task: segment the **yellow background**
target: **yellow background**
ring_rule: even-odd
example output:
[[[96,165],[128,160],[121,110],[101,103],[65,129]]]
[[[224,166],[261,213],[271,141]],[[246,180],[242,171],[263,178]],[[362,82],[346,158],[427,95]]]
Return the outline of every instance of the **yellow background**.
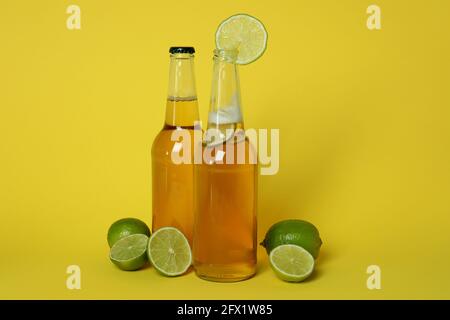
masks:
[[[368,31],[366,9],[373,1],[236,1],[86,1],[24,1],[2,0],[0,6],[0,298],[136,299],[239,298],[289,299],[336,298],[450,298],[450,182],[449,1],[376,1],[382,12],[382,31]],[[151,222],[150,146],[163,124],[168,77],[168,48],[172,45],[196,46],[196,75],[202,120],[207,118],[215,29],[222,19],[242,11],[262,19],[269,33],[268,50],[258,62],[241,68],[241,85],[246,128],[280,128],[280,170],[277,175],[260,177],[259,240],[274,221],[294,217],[309,220],[319,227],[324,243],[315,274],[309,281],[296,285],[279,281],[270,270],[265,253],[260,249],[258,275],[249,281],[231,284],[210,283],[196,278],[193,273],[174,279],[161,277],[151,267],[134,273],[121,272],[109,262],[106,232],[111,222],[130,215]],[[66,290],[66,267],[72,263],[81,266],[82,290]],[[382,290],[366,289],[366,268],[375,263],[382,269]],[[82,12],[81,30],[66,29],[67,5],[78,4]]]

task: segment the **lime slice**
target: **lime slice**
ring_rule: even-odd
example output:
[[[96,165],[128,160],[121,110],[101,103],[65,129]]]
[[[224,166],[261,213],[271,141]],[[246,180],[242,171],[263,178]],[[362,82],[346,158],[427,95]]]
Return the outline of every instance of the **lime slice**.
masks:
[[[139,269],[144,266],[147,261],[148,261],[146,253],[148,241],[148,237],[143,234],[133,234],[135,235],[130,235],[119,240],[114,244],[110,251],[110,260],[122,270],[131,271]]]
[[[314,268],[314,259],[310,253],[301,247],[296,245],[287,244],[285,245],[281,245],[273,249],[269,255],[270,265],[279,278],[285,281],[292,282],[299,282],[305,280],[312,272]]]
[[[267,32],[263,24],[256,18],[246,14],[238,14],[230,17],[222,22],[219,26],[216,32],[216,44],[217,48],[231,50],[236,49],[239,51],[236,64],[248,64],[258,59],[265,51],[267,44]]]
[[[153,233],[148,243],[148,251],[147,249],[148,256],[153,266],[161,273],[166,276],[177,276],[186,272],[192,263],[192,256],[190,247],[188,241],[181,231],[172,227],[164,227]]]

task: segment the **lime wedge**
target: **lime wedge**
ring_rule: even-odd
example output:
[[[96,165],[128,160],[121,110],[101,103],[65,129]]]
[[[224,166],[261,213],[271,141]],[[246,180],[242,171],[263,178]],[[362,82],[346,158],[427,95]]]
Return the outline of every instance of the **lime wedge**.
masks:
[[[258,59],[265,51],[267,44],[267,32],[263,24],[256,18],[246,14],[238,14],[230,17],[222,22],[219,26],[216,32],[216,44],[217,48],[231,50],[236,49],[239,51],[236,64],[248,64]]]
[[[110,260],[122,270],[131,271],[139,269],[144,266],[147,261],[148,261],[146,253],[148,241],[148,237],[143,234],[133,234],[125,237],[117,241],[112,247],[110,251]]]
[[[164,227],[153,233],[148,243],[148,251],[147,249],[148,256],[153,266],[161,273],[166,276],[177,276],[186,272],[192,263],[192,256],[190,247],[188,241],[181,231],[172,227]]]
[[[305,280],[312,272],[314,268],[314,259],[311,254],[300,246],[289,244],[281,245],[272,250],[269,256],[270,265],[278,277],[284,281],[293,282],[299,282]]]

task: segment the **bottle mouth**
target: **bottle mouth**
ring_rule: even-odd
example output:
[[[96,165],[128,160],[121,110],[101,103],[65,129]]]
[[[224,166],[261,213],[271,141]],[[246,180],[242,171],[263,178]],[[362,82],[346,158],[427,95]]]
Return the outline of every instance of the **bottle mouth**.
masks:
[[[194,47],[170,47],[169,51],[170,55],[171,58],[180,59],[189,59],[194,57],[195,51]]]
[[[175,54],[170,54],[170,58],[173,59],[190,59],[194,58],[194,54],[186,53],[173,53]]]
[[[217,49],[217,47],[214,51],[214,59],[218,59],[219,60],[228,62],[233,63],[235,63],[237,59],[238,54],[238,50],[236,49]]]
[[[194,47],[189,47],[177,46],[179,47],[174,46],[169,48],[169,53],[172,54],[182,53],[193,54],[195,53],[195,51]]]

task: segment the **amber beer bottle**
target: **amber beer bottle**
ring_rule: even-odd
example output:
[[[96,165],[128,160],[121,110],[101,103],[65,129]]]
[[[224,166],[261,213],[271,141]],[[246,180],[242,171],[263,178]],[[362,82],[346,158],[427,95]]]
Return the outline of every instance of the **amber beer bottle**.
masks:
[[[179,142],[170,139],[175,130],[186,130],[193,140],[194,130],[202,130],[194,125],[199,119],[199,115],[194,73],[194,55],[195,51],[193,47],[170,47],[170,57],[169,82],[164,126],[153,142],[152,149],[152,230],[155,231],[162,227],[170,226],[175,227],[182,231],[191,243],[192,241],[193,223],[194,219],[193,206],[193,160],[188,163],[174,163],[172,159],[173,153],[183,152],[189,148],[193,157],[193,143],[189,141],[181,141],[184,145],[180,147]]]
[[[256,156],[253,147],[245,135],[240,103],[240,92],[238,72],[236,63],[237,51],[217,50],[214,53],[214,62],[211,100],[208,118],[208,126],[202,146],[203,162],[195,165],[195,198],[194,205],[195,217],[193,247],[193,258],[195,271],[198,276],[207,280],[225,282],[238,281],[254,276],[256,264],[256,251],[257,169]]]

